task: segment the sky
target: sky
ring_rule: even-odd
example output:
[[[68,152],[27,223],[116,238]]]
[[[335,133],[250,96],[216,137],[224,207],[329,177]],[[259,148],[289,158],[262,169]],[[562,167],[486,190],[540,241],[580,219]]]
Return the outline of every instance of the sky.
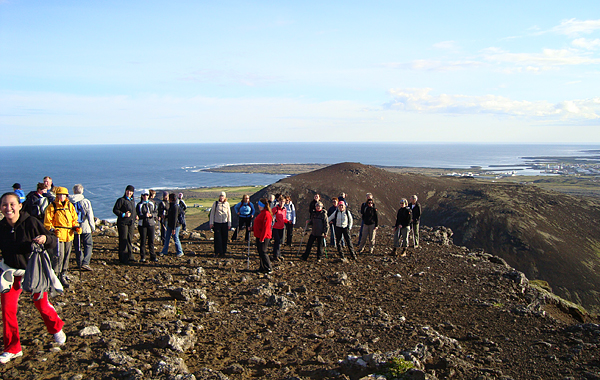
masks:
[[[407,142],[556,143],[600,143],[600,8],[597,1],[376,1],[138,1],[0,0],[0,146],[26,145],[328,141]]]

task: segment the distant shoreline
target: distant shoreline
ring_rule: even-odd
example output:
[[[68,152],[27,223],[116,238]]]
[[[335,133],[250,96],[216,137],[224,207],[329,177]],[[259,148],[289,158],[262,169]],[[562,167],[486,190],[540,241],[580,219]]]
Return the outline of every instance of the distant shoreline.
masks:
[[[309,164],[243,164],[225,165],[211,168],[201,169],[205,172],[222,173],[268,174],[275,175],[297,175],[331,166],[331,164],[325,164],[311,163]],[[444,175],[459,171],[465,171],[468,169],[452,168],[436,168],[414,167],[392,166],[372,165],[382,169],[400,173],[413,173],[429,175]],[[484,171],[478,166],[473,166],[467,170],[473,172],[479,172]]]

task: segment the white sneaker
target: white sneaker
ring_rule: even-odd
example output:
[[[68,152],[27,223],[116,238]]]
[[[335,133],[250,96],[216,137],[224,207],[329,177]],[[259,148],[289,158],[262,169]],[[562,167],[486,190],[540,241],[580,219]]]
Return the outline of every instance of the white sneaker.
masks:
[[[67,338],[66,335],[62,329],[57,333],[56,333],[53,335],[54,339],[55,342],[61,345],[65,343]]]
[[[5,364],[9,362],[11,360],[15,358],[23,356],[23,352],[21,351],[17,353],[3,352],[0,356],[0,363]]]

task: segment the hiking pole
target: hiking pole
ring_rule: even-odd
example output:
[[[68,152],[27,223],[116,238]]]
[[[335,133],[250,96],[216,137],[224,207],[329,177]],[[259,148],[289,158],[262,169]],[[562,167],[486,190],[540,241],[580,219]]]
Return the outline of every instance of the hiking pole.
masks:
[[[304,237],[305,236],[308,224],[308,221],[306,221],[304,229],[302,236],[300,245],[298,250],[297,255],[300,255],[301,248],[303,243]]]
[[[322,243],[324,247],[325,257],[328,258],[327,250],[326,237],[327,236],[324,236],[322,237],[323,241]]]
[[[248,243],[247,260],[247,270],[249,270],[250,258],[250,236],[248,239]]]

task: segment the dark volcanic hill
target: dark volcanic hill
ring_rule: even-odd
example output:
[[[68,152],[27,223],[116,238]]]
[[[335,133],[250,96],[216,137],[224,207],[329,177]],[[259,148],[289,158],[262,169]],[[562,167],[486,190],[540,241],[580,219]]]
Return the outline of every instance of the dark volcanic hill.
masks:
[[[479,248],[502,257],[512,266],[525,273],[528,278],[547,281],[555,293],[566,299],[579,303],[595,313],[600,312],[600,205],[596,199],[576,197],[543,190],[532,185],[484,183],[472,179],[447,177],[434,178],[420,175],[392,173],[383,169],[356,163],[342,163],[311,172],[283,179],[251,197],[253,201],[268,193],[284,193],[291,194],[298,211],[298,225],[302,227],[308,216],[308,206],[315,193],[320,193],[327,208],[331,199],[344,190],[354,216],[358,217],[358,210],[367,192],[373,193],[380,216],[380,224],[393,224],[400,199],[416,193],[423,208],[422,224],[428,226],[444,225],[454,230],[454,243],[473,249]]]

